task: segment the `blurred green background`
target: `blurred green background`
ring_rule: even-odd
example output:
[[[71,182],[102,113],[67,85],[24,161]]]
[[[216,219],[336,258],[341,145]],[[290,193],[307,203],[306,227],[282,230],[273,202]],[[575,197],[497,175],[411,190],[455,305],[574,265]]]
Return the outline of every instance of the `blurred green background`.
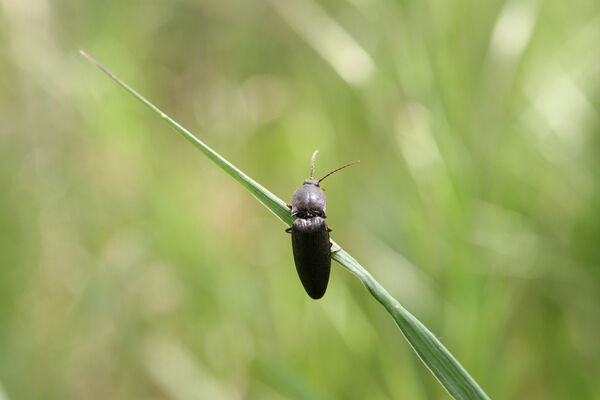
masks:
[[[286,201],[308,175],[312,150],[320,149],[316,176],[358,158],[362,163],[326,180],[329,222],[335,239],[369,269],[384,286],[435,333],[493,399],[600,399],[600,3],[596,0],[429,1],[344,0],[82,1],[0,0],[0,399],[445,399],[449,397],[412,352],[391,318],[354,277],[335,264],[327,295],[320,301],[309,300],[297,278],[286,228],[227,175],[77,53],[81,47],[264,186]]]

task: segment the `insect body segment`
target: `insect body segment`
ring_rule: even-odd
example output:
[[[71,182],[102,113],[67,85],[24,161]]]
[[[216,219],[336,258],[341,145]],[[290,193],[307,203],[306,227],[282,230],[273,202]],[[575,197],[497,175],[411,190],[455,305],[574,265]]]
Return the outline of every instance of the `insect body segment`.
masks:
[[[319,186],[317,181],[310,179],[305,181],[302,187],[295,192],[292,198],[292,215],[301,218],[310,218],[316,216],[326,218],[326,198],[325,194]]]
[[[315,158],[319,150],[313,152],[310,179],[305,180],[302,186],[292,195],[291,213],[297,218],[286,232],[291,232],[294,259],[299,277],[309,296],[314,299],[320,299],[325,293],[329,279],[331,262],[330,253],[331,244],[329,236],[331,229],[327,227],[325,220],[326,216],[326,195],[320,187],[320,182],[331,174],[358,162],[351,163],[329,173],[319,180],[313,180]]]
[[[324,295],[329,281],[331,261],[330,254],[330,241],[328,229],[324,219],[318,216],[310,218],[300,218],[294,221],[292,225],[292,244],[294,259],[299,277],[306,291],[311,298],[318,299]]]

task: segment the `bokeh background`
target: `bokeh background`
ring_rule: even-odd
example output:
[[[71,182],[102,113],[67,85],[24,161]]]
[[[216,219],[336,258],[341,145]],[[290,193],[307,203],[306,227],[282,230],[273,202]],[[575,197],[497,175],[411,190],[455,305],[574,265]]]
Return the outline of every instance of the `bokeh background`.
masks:
[[[261,184],[287,200],[308,175],[311,152],[318,147],[317,176],[357,158],[363,162],[326,180],[329,221],[335,239],[373,273],[382,284],[441,339],[493,399],[600,399],[600,5],[599,1],[473,0],[256,0],[95,1],[1,0],[0,5],[0,399],[447,399],[446,393],[413,354],[394,323],[355,278],[335,264],[325,299],[310,301],[296,276],[286,227],[233,180],[77,53],[83,48]]]

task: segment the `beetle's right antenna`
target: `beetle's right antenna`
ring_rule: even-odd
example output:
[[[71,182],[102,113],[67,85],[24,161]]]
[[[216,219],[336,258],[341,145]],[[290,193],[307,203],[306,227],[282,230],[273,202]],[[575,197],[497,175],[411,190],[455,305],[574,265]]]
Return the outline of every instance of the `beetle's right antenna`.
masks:
[[[330,172],[326,175],[320,179],[319,179],[317,183],[319,183],[326,178],[331,175],[343,169],[358,163],[361,161],[359,160],[358,160],[351,163],[345,165]]]
[[[310,178],[312,181],[314,173],[315,161],[317,155],[319,151],[317,150],[315,150],[312,156],[311,169]]]

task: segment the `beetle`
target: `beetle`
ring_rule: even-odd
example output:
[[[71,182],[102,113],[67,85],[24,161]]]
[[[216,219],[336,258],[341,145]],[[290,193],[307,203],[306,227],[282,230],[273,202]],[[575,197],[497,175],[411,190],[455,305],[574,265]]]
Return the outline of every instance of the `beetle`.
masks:
[[[292,204],[287,205],[291,210],[292,217],[296,217],[291,227],[287,228],[286,232],[291,233],[293,255],[297,271],[303,286],[309,296],[314,299],[318,299],[324,296],[329,281],[331,261],[331,243],[329,235],[330,229],[325,222],[326,214],[326,197],[320,185],[323,180],[334,173],[359,162],[359,160],[343,166],[330,172],[318,180],[313,179],[315,163],[318,149],[312,155],[310,178],[304,181],[302,186],[296,190],[292,197]]]

